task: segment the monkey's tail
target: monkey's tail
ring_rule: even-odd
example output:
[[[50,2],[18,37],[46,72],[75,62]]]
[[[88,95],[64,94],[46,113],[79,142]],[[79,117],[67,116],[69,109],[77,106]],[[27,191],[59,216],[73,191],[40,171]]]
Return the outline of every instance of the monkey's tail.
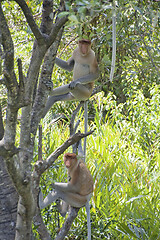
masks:
[[[91,226],[90,213],[90,207],[89,202],[88,200],[85,206],[87,214],[87,222],[88,236],[88,240],[91,240]]]

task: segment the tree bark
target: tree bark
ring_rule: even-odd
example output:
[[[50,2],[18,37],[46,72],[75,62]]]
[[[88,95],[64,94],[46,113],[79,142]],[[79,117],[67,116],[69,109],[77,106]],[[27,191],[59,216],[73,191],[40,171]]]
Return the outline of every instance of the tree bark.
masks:
[[[4,133],[4,129],[2,116],[1,104],[0,106],[0,141],[3,137]]]
[[[8,174],[4,161],[3,160],[1,156],[0,159],[0,239],[7,240],[14,240],[15,238],[15,229],[16,223],[17,209],[18,195]]]

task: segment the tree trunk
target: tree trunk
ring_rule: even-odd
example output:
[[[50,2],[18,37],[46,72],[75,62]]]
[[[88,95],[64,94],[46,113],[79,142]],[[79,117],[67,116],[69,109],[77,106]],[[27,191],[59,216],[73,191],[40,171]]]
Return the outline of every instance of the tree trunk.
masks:
[[[4,83],[7,89],[7,111],[4,131],[1,110],[0,113],[0,141],[0,151],[1,159],[0,168],[1,172],[0,179],[2,183],[0,186],[0,200],[2,200],[0,204],[0,225],[2,229],[0,232],[0,239],[30,240],[32,237],[32,222],[37,210],[37,199],[40,174],[36,173],[32,178],[32,164],[34,148],[34,143],[38,125],[40,121],[47,98],[52,86],[51,76],[53,71],[54,61],[63,30],[63,26],[68,20],[67,16],[60,18],[57,17],[57,13],[64,10],[65,6],[64,1],[60,1],[61,10],[55,11],[55,16],[53,13],[53,0],[43,0],[42,8],[42,20],[40,29],[36,23],[33,15],[25,0],[15,0],[23,12],[35,38],[32,55],[27,73],[24,76],[23,65],[21,59],[17,59],[18,67],[18,76],[14,68],[14,43],[3,10],[3,1],[0,1],[0,43],[3,47],[4,56],[3,71],[3,77]],[[20,131],[20,138],[19,145],[17,148],[15,143],[17,139],[17,116],[19,108],[22,108]],[[15,189],[11,188],[12,184],[8,181],[10,176],[18,194],[18,205]],[[5,164],[9,175],[5,172]],[[10,227],[14,233],[11,235]],[[52,50],[52,54],[48,55],[49,52]]]
[[[15,231],[17,212],[17,206],[18,196],[16,191],[6,170],[5,164],[1,156],[0,158],[0,239],[7,240],[14,240],[15,238]]]

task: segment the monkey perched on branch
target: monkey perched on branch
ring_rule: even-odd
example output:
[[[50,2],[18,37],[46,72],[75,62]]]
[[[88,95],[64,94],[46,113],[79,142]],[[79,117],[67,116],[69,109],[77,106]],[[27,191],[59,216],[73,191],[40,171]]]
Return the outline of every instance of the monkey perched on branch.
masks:
[[[71,71],[73,70],[73,81],[68,84],[64,85],[61,86],[52,90],[48,99],[43,113],[43,118],[54,103],[58,101],[63,101],[80,100],[84,101],[88,99],[91,95],[93,90],[94,84],[94,82],[99,76],[98,66],[94,51],[91,48],[91,41],[86,39],[83,39],[78,41],[78,47],[74,50],[72,55],[71,58],[69,58],[67,62],[60,59],[56,57],[55,63],[60,67],[66,70]]]
[[[47,195],[45,199],[43,199],[43,196],[41,191],[40,190],[39,199],[39,205],[40,209],[42,209],[46,207],[58,199],[59,199],[63,200],[59,210],[62,216],[65,216],[66,213],[68,208],[68,205],[78,208],[85,206],[85,205],[89,199],[90,200],[93,190],[93,179],[90,173],[85,164],[77,159],[76,154],[72,153],[68,153],[64,154],[64,163],[66,167],[68,170],[68,183],[53,183],[52,185],[54,189],[52,192]]]

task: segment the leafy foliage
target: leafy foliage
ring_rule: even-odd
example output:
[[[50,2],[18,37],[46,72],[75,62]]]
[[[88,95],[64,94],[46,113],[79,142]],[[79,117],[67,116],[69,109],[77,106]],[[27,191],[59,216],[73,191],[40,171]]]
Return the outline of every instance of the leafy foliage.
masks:
[[[159,117],[159,97],[154,98],[159,94],[159,89],[156,87],[151,89],[152,100],[146,100],[142,93],[138,92],[134,99],[131,99],[127,104],[129,106],[126,110],[126,104],[123,105],[127,114],[125,117],[122,106],[114,107],[111,110],[111,120],[106,124],[102,125],[96,136],[92,136],[88,142],[90,150],[88,160],[94,159],[94,163],[90,163],[96,180],[97,181],[93,199],[95,206],[93,209],[97,215],[97,219],[101,218],[104,222],[104,226],[103,235],[105,231],[107,233],[103,239],[121,239],[125,237],[124,239],[158,239],[160,235],[159,229],[159,190],[160,177],[159,170],[160,164],[159,159],[160,155],[159,132],[159,121],[157,121]],[[108,103],[111,107],[110,102],[114,103],[114,99],[110,97]],[[132,114],[129,113],[132,108]],[[113,104],[111,106],[117,106]],[[95,226],[96,224],[94,219]]]

